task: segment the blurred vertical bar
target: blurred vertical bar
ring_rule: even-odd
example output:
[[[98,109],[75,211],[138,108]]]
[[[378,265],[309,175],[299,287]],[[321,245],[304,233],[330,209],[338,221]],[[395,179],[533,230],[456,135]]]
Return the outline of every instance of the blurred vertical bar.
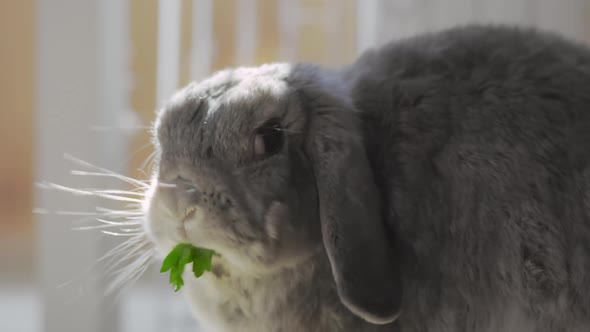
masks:
[[[475,16],[479,22],[488,23],[503,23],[511,25],[526,26],[534,26],[535,7],[537,0],[497,0],[493,1],[479,0],[474,0]]]
[[[133,87],[130,92],[131,106],[135,114],[139,119],[139,125],[144,127],[130,136],[129,149],[132,153],[129,161],[127,174],[131,177],[144,180],[151,172],[151,164],[145,162],[153,150],[152,146],[148,145],[151,137],[148,125],[154,120],[154,112],[156,108],[157,54],[157,32],[158,0],[129,0],[130,28],[131,48],[130,57],[130,65],[133,78]]]
[[[179,85],[180,44],[181,4],[180,0],[159,0],[158,23],[157,82],[157,108],[175,93]]]
[[[193,38],[192,34],[193,32],[193,0],[181,0],[180,44],[179,59],[179,86],[184,87],[192,81],[191,77],[192,57],[192,50],[193,46],[192,42]]]
[[[280,19],[277,14],[279,5],[277,0],[257,0],[258,4],[257,9],[257,14],[258,36],[257,45],[256,64],[266,63],[276,61],[279,56],[280,32],[278,28]]]
[[[430,17],[436,14],[433,10],[438,2],[423,0],[396,0],[381,3],[378,10],[379,14],[387,17],[387,19],[383,18],[379,23],[379,39],[383,42],[388,42],[391,40],[397,40],[410,37],[428,30],[432,26],[434,20]]]
[[[36,97],[35,160],[37,181],[51,181],[74,187],[97,187],[106,183],[96,178],[75,178],[68,174],[69,169],[78,168],[63,159],[64,152],[108,168],[121,167],[126,145],[117,130],[108,133],[92,131],[92,127],[108,125],[117,128],[119,116],[126,110],[128,81],[125,76],[127,49],[127,1],[111,0],[98,2],[89,0],[38,0],[37,7],[35,68],[36,80]],[[117,309],[112,300],[104,296],[105,284],[101,269],[93,266],[104,253],[109,242],[95,232],[73,232],[72,227],[78,225],[57,214],[37,214],[37,259],[43,317],[42,330],[48,332],[81,331],[89,332],[118,331]],[[101,202],[88,196],[78,200],[70,194],[42,191],[36,191],[35,206],[55,210],[92,212]]]
[[[258,29],[257,20],[257,0],[238,0],[237,5],[237,9],[236,42],[237,42],[235,63],[239,66],[250,66],[254,65],[256,60],[257,40],[257,33]]]
[[[426,20],[424,22],[427,28],[419,32],[433,31],[450,28],[468,23],[472,23],[474,20],[475,0],[438,0],[440,1],[422,2],[422,3],[429,8],[423,11],[427,13]]]
[[[584,41],[586,12],[585,13],[586,0],[564,0],[560,1],[550,0],[537,0],[535,3],[535,25],[544,29],[558,32],[570,38],[580,41]]]
[[[279,13],[279,29],[280,33],[279,42],[279,56],[281,61],[292,62],[296,60],[298,55],[297,49],[298,49],[297,41],[300,18],[300,12],[301,10],[299,1],[295,0],[278,0],[279,4],[278,9]]]
[[[200,80],[204,78],[209,74],[212,65],[213,47],[213,0],[193,0],[192,24],[191,61],[191,80]]]
[[[339,0],[326,0],[326,5],[323,11],[325,26],[327,33],[327,58],[324,60],[331,65],[338,65],[343,63],[346,55],[345,42],[347,36],[343,35],[346,30],[345,29],[347,22],[345,22],[345,8],[346,2]]]
[[[98,45],[99,56],[97,65],[98,73],[98,90],[99,108],[96,121],[106,127],[118,128],[105,133],[101,133],[98,142],[97,151],[100,157],[95,161],[104,167],[121,174],[126,174],[129,158],[129,133],[124,131],[131,123],[125,123],[131,113],[131,82],[132,70],[130,61],[131,27],[130,0],[103,0],[98,3],[98,22],[99,26]],[[119,304],[114,294],[104,295],[100,320],[101,331],[117,332],[121,329],[119,317]],[[104,254],[122,242],[121,237],[101,237],[98,243],[99,255]],[[99,185],[104,188],[116,188],[118,184],[115,179],[102,179]],[[101,206],[116,209],[122,207],[112,202],[106,202]],[[105,291],[108,280],[102,278],[99,290]],[[105,271],[106,266],[100,265],[100,271]]]
[[[381,18],[379,11],[379,6],[380,0],[357,0],[357,51],[359,54],[372,47],[377,45],[379,36],[378,32],[379,22]],[[382,15],[387,15],[387,13],[382,13]]]
[[[213,30],[214,46],[212,56],[211,72],[222,70],[235,65],[234,60],[235,60],[236,48],[237,44],[236,39],[236,29],[238,12],[237,11],[237,0],[226,0],[222,1],[214,1],[213,12]]]

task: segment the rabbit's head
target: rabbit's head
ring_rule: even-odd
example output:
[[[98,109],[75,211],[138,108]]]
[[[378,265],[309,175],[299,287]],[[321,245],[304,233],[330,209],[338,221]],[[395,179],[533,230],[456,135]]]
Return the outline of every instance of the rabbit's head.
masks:
[[[340,299],[352,312],[373,323],[392,322],[398,314],[401,298],[398,272],[394,263],[381,212],[381,197],[377,190],[364,147],[360,125],[345,85],[334,76],[309,65],[272,64],[254,68],[241,68],[222,71],[199,83],[193,83],[176,94],[159,113],[154,128],[154,142],[158,154],[150,191],[145,203],[147,214],[146,230],[163,253],[167,253],[176,243],[185,242],[217,251],[233,273],[260,275],[274,273],[282,268],[302,264],[323,249],[327,255]]]

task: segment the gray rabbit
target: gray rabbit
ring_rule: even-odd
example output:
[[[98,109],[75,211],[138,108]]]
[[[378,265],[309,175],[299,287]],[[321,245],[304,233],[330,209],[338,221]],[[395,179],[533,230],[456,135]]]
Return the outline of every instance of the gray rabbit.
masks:
[[[163,255],[181,241],[218,251],[212,271],[199,278],[186,278],[185,294],[205,331],[376,331],[427,332],[475,331],[492,332],[590,331],[590,49],[549,33],[511,27],[470,25],[390,43],[366,53],[348,67],[333,71],[310,64],[270,64],[254,68],[227,69],[179,91],[159,113],[154,126],[154,141],[158,155],[150,190],[145,202],[147,234]]]

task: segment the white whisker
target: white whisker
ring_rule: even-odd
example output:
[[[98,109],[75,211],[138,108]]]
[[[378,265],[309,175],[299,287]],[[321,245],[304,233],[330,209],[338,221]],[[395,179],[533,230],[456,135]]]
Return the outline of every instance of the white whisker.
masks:
[[[104,221],[107,221],[119,224],[123,222],[130,222],[134,220],[129,220],[127,216],[121,215],[109,215],[103,214],[105,215],[91,216],[80,219],[78,219],[71,222],[73,223],[77,223],[77,224],[89,222],[94,221],[98,221],[102,223],[107,223]],[[138,224],[141,224],[141,221],[134,221]],[[109,218],[109,220],[108,220],[104,218]],[[135,219],[138,220],[142,220],[140,219]]]
[[[108,276],[114,276],[128,270],[131,263],[127,264],[128,261],[140,256],[144,255],[148,252],[153,256],[152,248],[146,248],[146,242],[140,242],[133,245],[127,246],[128,250],[123,254],[123,252],[119,252],[120,254],[116,256],[111,257],[108,261],[109,265],[104,272]]]
[[[63,157],[81,166],[82,170],[71,170],[71,175],[110,178],[117,179],[125,183],[112,188],[76,188],[49,182],[45,182],[36,184],[42,189],[57,190],[75,195],[97,197],[117,202],[117,209],[95,206],[93,211],[70,211],[60,210],[54,211],[49,209],[37,208],[32,211],[37,214],[45,214],[61,216],[64,218],[73,216],[76,222],[93,222],[85,224],[73,224],[72,230],[83,231],[97,231],[106,236],[124,237],[123,241],[112,248],[92,264],[91,269],[101,269],[100,274],[109,279],[109,284],[106,289],[106,294],[136,282],[148,269],[155,254],[155,250],[153,244],[148,238],[143,227],[146,217],[143,202],[150,187],[150,181],[140,180],[120,174],[84,161],[67,154]],[[143,164],[153,163],[157,156],[157,152],[153,150]],[[175,188],[175,184],[159,183],[160,186]],[[144,145],[136,153],[144,149],[150,145]],[[64,286],[73,282],[73,280],[64,284]]]
[[[139,210],[117,210],[101,207],[96,207],[96,210],[100,212],[107,213],[114,215],[132,215],[134,216],[138,215],[142,215],[145,213],[144,212],[138,209]]]
[[[81,231],[90,230],[103,229],[120,227],[123,226],[131,226],[140,225],[137,223],[113,223],[111,224],[96,225],[90,226],[85,226],[75,227],[71,229],[74,230]],[[133,229],[133,231],[139,231],[142,229]],[[126,231],[129,229],[119,229],[122,231]]]
[[[148,156],[140,166],[141,169],[145,169],[148,165],[149,164],[150,164],[154,161],[157,154],[157,150],[155,150],[148,155]],[[150,166],[151,168],[151,165]]]
[[[128,217],[124,216],[110,215],[94,212],[88,212],[66,211],[59,211],[43,210],[43,214],[49,215],[62,216],[84,216],[81,218],[71,221],[73,223],[83,223],[96,220],[100,217],[108,217],[112,219],[125,219]]]
[[[146,181],[146,186],[144,187],[137,187],[130,190],[133,192],[141,192],[145,194],[147,191],[149,187],[149,183],[147,182]]]
[[[105,214],[94,218],[98,221],[103,222],[104,220],[109,221],[120,223],[121,222],[132,220],[140,220],[143,218],[134,217],[133,219],[131,216],[125,215],[109,214]],[[107,218],[109,219],[104,219]]]
[[[96,189],[88,188],[84,188],[80,190],[102,194],[126,195],[145,197],[145,193],[141,192],[128,191],[124,190],[108,190]]]
[[[92,126],[89,130],[99,132],[103,131],[124,130],[150,130],[152,126]]]
[[[129,155],[129,157],[124,160],[123,164],[125,164],[129,163],[130,160],[140,152],[151,146],[153,146],[151,142],[150,142],[143,145]]]
[[[57,215],[61,215],[82,216],[97,216],[102,214],[95,212],[70,211],[54,210],[52,210],[39,208],[35,208],[33,211],[34,214],[40,214]]]
[[[110,263],[109,267],[105,270],[105,274],[110,275],[108,276],[113,276],[121,272],[126,269],[129,264],[126,263],[136,257],[144,255],[146,251],[144,247],[141,244],[131,248],[132,249],[125,253],[125,255],[120,255],[116,257],[112,257],[109,261]]]
[[[128,239],[111,249],[98,260],[98,262],[107,260],[108,262],[112,262],[112,259],[117,255],[121,254],[123,251],[135,246],[138,248],[147,243],[147,241],[144,236],[137,236]]]
[[[101,216],[102,214],[98,212],[89,212],[71,211],[53,211],[53,213],[57,215],[72,216]]]
[[[147,184],[144,182],[127,177],[123,176],[124,175],[106,173],[90,172],[84,171],[72,170],[70,173],[73,175],[88,176],[105,177],[109,177],[116,178],[140,188],[147,188]]]
[[[126,270],[129,264],[124,264],[128,261],[134,258],[145,254],[145,249],[141,245],[134,248],[120,257],[114,257],[109,260],[109,265],[104,271],[106,275],[111,277]]]
[[[122,218],[133,217],[139,219],[144,213],[140,211],[135,212],[133,211],[120,211],[114,210],[106,211],[102,212],[102,211],[93,212],[73,211],[54,210],[44,209],[37,209],[39,208],[33,210],[33,213],[40,214],[54,215],[65,216],[80,216],[89,217],[80,220],[92,220],[96,217],[103,217]]]
[[[125,260],[130,258],[139,257],[132,262],[128,264],[117,270],[111,271],[112,275],[125,274],[121,272],[129,272],[140,266],[141,266],[153,258],[153,253],[150,251],[138,251],[132,255],[126,256],[124,260],[121,261],[123,264]]]
[[[113,282],[109,285],[111,286],[105,290],[105,295],[107,296],[113,293],[114,292],[118,289],[122,289],[122,287],[126,285],[129,286],[134,285],[150,266],[149,262],[146,262],[143,266],[139,268],[133,273],[133,277],[128,277],[125,282],[118,284],[118,285]],[[124,293],[123,292],[119,292],[119,293],[115,295],[114,300],[115,301],[119,300],[120,296]]]
[[[108,231],[102,230],[100,231],[104,234],[115,236],[127,237],[136,236],[142,234],[142,232],[132,233],[121,233]]]
[[[144,170],[145,169],[140,169],[142,168],[138,169],[135,169],[146,177],[150,177],[148,175]]]
[[[130,233],[135,232],[133,233],[140,232],[142,231],[142,228],[121,228],[120,231]]]
[[[32,212],[34,214],[50,214],[53,212],[47,209],[39,208],[38,208],[34,208]]]
[[[140,225],[141,223],[142,222],[132,221],[123,221],[119,222],[110,220],[103,219],[99,219],[97,218],[96,220],[104,224],[117,225]]]
[[[114,195],[97,193],[95,192],[72,188],[52,183],[47,183],[45,184],[51,188],[68,192],[79,195],[86,196],[94,196],[113,200],[120,201],[136,203],[141,203],[142,201],[138,199],[131,198]]]
[[[127,220],[139,220],[141,224],[141,221],[145,220],[145,216],[143,215],[139,216],[125,216],[123,217]]]
[[[124,285],[129,285],[129,282],[142,275],[149,266],[149,261],[153,258],[153,254],[150,250],[142,255],[137,259],[133,262],[117,272],[118,274],[109,285],[106,290],[106,295],[111,293],[118,288]]]

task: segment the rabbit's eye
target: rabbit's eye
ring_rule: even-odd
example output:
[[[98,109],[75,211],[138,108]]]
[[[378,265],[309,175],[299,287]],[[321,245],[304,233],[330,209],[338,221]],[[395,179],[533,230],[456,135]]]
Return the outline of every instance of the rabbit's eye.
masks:
[[[278,121],[272,121],[268,122],[258,129],[255,134],[254,141],[254,152],[257,157],[261,157],[268,156],[278,153],[281,149],[284,143],[284,139],[283,132]]]

